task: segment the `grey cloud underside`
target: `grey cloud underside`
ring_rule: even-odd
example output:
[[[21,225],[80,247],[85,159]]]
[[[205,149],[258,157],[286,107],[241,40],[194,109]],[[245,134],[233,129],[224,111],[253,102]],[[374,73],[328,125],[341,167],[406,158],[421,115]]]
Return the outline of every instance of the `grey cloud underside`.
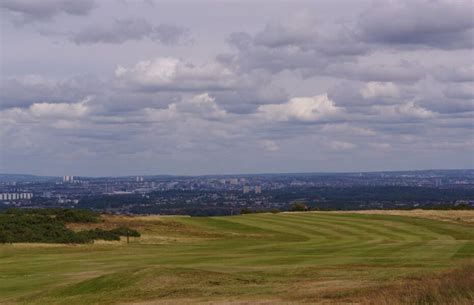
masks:
[[[162,43],[166,45],[172,45],[192,42],[188,36],[189,30],[186,28],[174,25],[162,24],[155,26],[142,18],[135,18],[133,19],[119,19],[114,21],[111,25],[103,26],[97,25],[89,26],[72,35],[71,40],[77,44],[92,44],[97,43],[120,44],[128,41],[148,39]]]
[[[127,3],[130,12],[117,12],[111,20],[100,18],[111,5],[82,1],[74,8],[70,1],[50,1],[41,3],[2,1],[2,10],[29,20],[54,22],[66,16],[83,16],[84,22],[78,21],[57,35],[54,27],[21,27],[44,44],[28,62],[40,61],[50,49],[68,52],[64,60],[41,73],[31,64],[31,73],[16,73],[14,62],[27,56],[18,48],[18,58],[10,51],[6,74],[2,76],[0,95],[0,139],[2,144],[0,168],[11,169],[45,164],[58,175],[90,168],[91,174],[155,173],[258,172],[279,170],[296,171],[385,169],[419,167],[473,167],[474,77],[472,47],[473,20],[471,1],[398,1],[384,2],[358,10],[351,18],[334,16],[324,22],[313,16],[315,7],[264,22],[255,18],[253,25],[215,23],[212,18],[187,20],[193,17],[154,18],[145,11],[167,7],[159,3],[136,14],[137,3]],[[85,67],[89,74],[81,74],[72,69],[69,77],[54,72],[56,66],[68,66],[70,61],[94,58],[94,51],[116,60],[113,66]],[[51,35],[38,35],[38,29],[50,31]],[[6,44],[6,50],[17,48]],[[211,27],[205,27],[207,22],[214,22]]]
[[[62,13],[71,15],[80,16],[87,15],[94,9],[96,5],[94,0],[43,0],[39,1],[23,0],[2,0],[0,3],[0,8],[12,13],[19,17],[21,22],[44,21],[48,21],[53,17]]]
[[[389,5],[384,5],[378,4],[360,16],[360,20],[359,25],[361,34],[367,41],[391,45],[421,45],[445,49],[472,48],[474,43],[474,33],[473,29],[474,23],[472,2],[468,1],[407,1],[405,2],[394,2]]]

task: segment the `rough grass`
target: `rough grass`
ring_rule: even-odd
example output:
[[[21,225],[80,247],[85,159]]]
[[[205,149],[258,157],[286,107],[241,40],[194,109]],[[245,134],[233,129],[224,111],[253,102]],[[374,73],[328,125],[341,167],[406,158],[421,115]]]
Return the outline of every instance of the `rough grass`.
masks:
[[[132,239],[130,245],[123,242],[96,243],[92,245],[67,245],[51,247],[40,245],[0,245],[0,304],[279,304],[468,304],[472,297],[474,267],[469,267],[474,258],[474,225],[464,221],[441,221],[432,219],[394,215],[377,215],[317,212],[307,213],[258,214],[228,217],[147,217],[105,216],[100,224],[88,224],[85,228],[99,227],[109,229],[123,225],[139,230],[143,237]],[[440,220],[446,211],[436,211]]]
[[[448,210],[444,211],[432,210],[426,210],[417,209],[413,210],[368,210],[362,211],[340,212],[336,213],[351,213],[368,214],[391,215],[395,215],[411,217],[418,217],[431,219],[445,221],[458,222],[462,222],[474,224],[474,210]]]
[[[439,304],[472,305],[474,301],[474,265],[468,265],[444,274],[430,276],[426,276],[413,279],[407,279],[381,288],[361,298],[361,303],[371,305],[396,305],[400,304],[415,305]]]

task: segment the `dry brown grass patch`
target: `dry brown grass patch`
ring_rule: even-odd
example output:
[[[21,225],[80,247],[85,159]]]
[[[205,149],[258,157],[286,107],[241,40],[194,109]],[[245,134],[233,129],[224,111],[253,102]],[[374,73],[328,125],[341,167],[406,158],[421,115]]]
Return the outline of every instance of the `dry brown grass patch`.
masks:
[[[345,213],[364,214],[387,215],[414,217],[425,218],[443,221],[469,223],[474,224],[474,210],[426,210],[417,209],[413,210],[374,210],[352,211],[346,211],[328,212],[331,213]]]
[[[376,289],[357,299],[361,304],[374,305],[444,305],[472,305],[474,301],[474,265],[467,265],[463,267],[443,274],[432,276],[427,276],[413,279],[409,279],[393,284]]]

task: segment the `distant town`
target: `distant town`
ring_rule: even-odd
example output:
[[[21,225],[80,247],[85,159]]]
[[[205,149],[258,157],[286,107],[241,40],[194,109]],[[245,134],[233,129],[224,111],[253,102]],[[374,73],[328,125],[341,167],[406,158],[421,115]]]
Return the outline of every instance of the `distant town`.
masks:
[[[295,209],[295,203],[300,209],[329,210],[440,208],[474,207],[474,170],[427,170],[421,171],[347,173],[262,174],[223,176],[137,176],[93,178],[68,175],[61,177],[50,177],[4,174],[0,175],[0,209],[12,207],[39,207],[84,208],[119,214],[182,214],[199,216],[214,215],[228,215],[244,213],[282,211]]]

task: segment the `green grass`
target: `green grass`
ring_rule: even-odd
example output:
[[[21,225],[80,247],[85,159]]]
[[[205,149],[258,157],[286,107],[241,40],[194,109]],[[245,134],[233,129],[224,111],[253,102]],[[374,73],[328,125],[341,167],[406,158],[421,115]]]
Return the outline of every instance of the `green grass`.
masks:
[[[242,301],[281,304],[355,301],[367,291],[402,280],[431,276],[472,262],[474,258],[474,227],[468,224],[386,215],[321,213],[252,214],[239,216],[198,218],[184,217],[145,218],[128,223],[140,225],[141,238],[133,239],[131,244],[119,243],[84,245],[68,245],[51,247],[34,245],[0,245],[0,304],[120,304],[143,301],[152,304],[161,302],[194,303]]]

